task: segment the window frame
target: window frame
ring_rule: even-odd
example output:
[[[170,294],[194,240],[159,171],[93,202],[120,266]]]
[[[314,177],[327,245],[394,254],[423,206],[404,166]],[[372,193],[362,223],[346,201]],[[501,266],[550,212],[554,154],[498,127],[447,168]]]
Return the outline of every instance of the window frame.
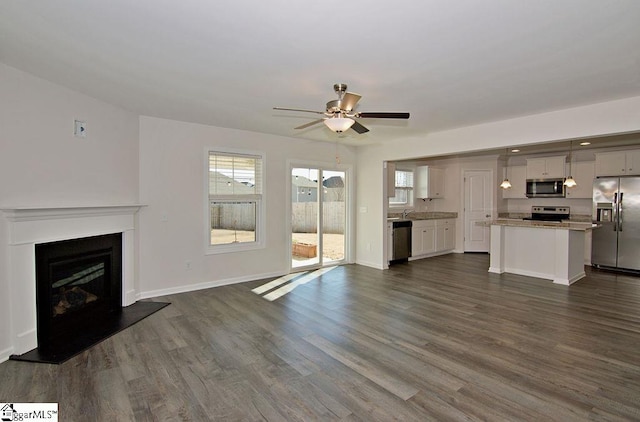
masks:
[[[388,209],[401,209],[414,208],[415,204],[415,180],[416,170],[413,168],[396,168],[395,172],[400,172],[411,173],[412,177],[412,185],[410,188],[406,188],[394,186],[394,196],[388,198]],[[391,199],[395,197],[397,189],[408,191],[407,196],[408,203],[391,203]],[[394,174],[394,181],[395,179],[395,173]]]
[[[205,210],[205,237],[204,242],[206,255],[229,253],[247,251],[265,248],[266,242],[266,221],[265,217],[266,213],[265,207],[266,193],[266,153],[263,151],[223,148],[219,147],[207,147],[204,154],[205,158],[204,208]],[[259,180],[255,182],[260,184],[260,194],[226,194],[214,195],[210,194],[210,154],[216,154],[241,157],[254,157],[261,160],[261,174]],[[231,243],[215,245],[211,244],[211,208],[213,202],[223,203],[246,202],[255,204],[255,241],[251,242]]]

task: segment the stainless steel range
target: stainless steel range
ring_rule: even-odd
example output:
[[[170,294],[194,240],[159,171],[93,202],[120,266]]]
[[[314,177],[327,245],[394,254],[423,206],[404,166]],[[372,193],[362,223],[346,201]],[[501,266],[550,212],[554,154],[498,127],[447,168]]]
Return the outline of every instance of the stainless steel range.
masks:
[[[570,207],[548,206],[532,206],[531,217],[524,218],[524,220],[545,221],[550,222],[561,222],[570,218]]]

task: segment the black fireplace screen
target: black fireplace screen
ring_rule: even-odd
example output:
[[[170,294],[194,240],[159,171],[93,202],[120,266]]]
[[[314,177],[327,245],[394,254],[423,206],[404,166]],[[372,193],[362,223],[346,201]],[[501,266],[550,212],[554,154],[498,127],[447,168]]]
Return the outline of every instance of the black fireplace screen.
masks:
[[[51,311],[54,318],[79,310],[92,303],[104,300],[105,290],[109,290],[109,285],[105,286],[105,281],[110,275],[106,272],[110,265],[110,254],[102,254],[93,258],[51,263],[50,267],[52,284]]]
[[[111,318],[114,312],[121,312],[122,306],[122,233],[105,235],[40,244],[36,244],[36,302],[38,329],[38,348],[44,348],[56,342],[67,342],[74,337]]]

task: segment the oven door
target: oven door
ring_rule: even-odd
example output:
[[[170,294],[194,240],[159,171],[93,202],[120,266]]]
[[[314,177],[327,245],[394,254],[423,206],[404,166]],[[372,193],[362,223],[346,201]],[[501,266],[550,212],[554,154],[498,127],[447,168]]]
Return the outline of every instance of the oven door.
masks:
[[[565,187],[562,179],[543,180],[535,179],[527,179],[526,184],[526,196],[530,198],[541,197],[565,197]]]

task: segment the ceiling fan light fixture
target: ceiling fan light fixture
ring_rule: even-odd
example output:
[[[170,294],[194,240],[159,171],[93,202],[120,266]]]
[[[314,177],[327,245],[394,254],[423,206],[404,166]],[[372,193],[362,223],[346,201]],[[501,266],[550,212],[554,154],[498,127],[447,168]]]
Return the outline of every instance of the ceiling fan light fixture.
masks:
[[[345,117],[330,117],[332,118],[324,119],[324,123],[328,128],[337,133],[341,133],[349,129],[355,122],[353,119]]]

